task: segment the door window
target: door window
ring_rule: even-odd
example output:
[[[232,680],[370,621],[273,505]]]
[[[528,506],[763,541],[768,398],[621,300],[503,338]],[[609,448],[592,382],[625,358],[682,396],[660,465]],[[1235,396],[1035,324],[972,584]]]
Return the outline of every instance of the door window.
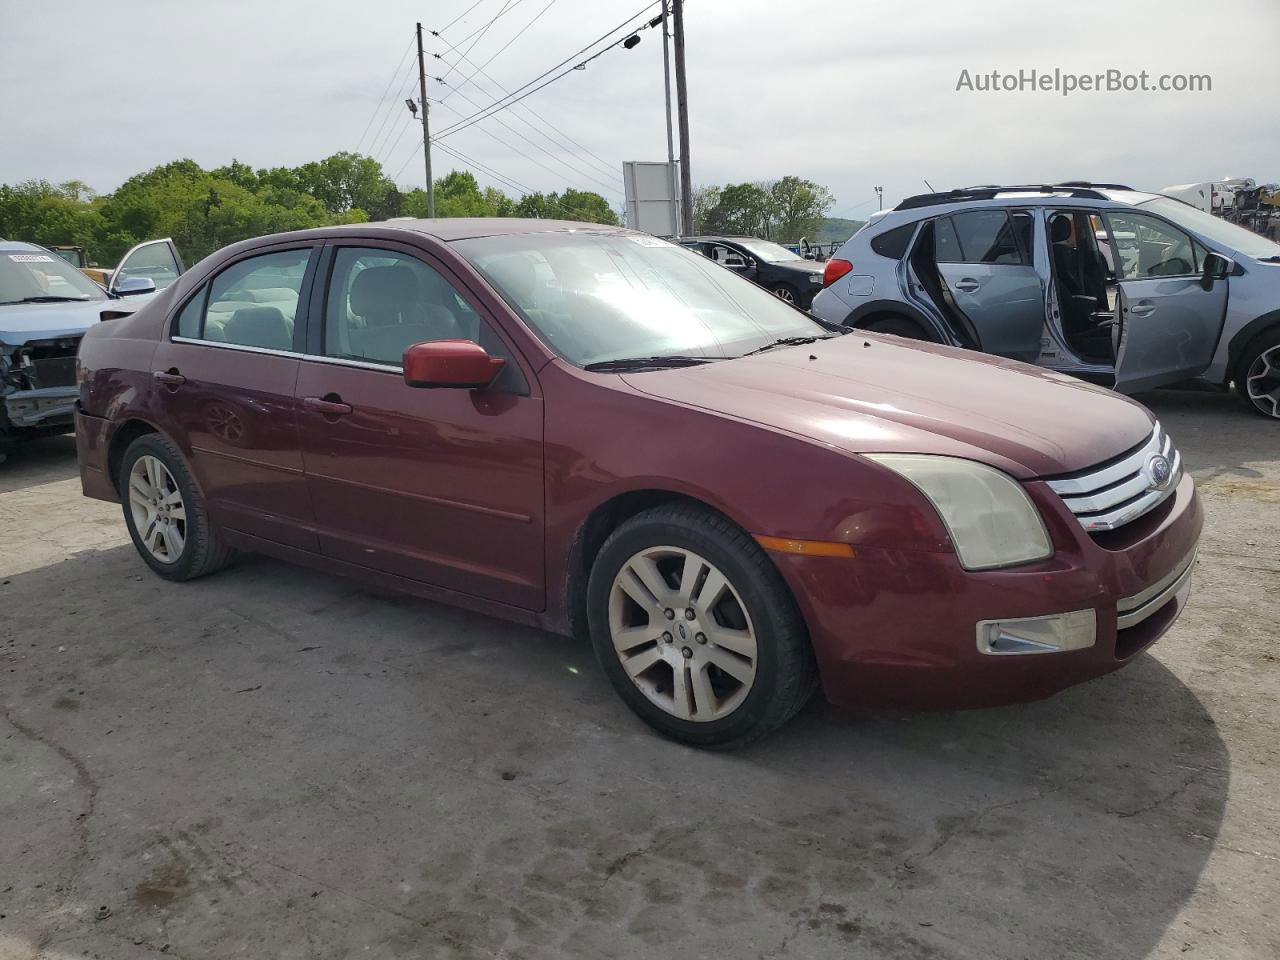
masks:
[[[335,255],[326,304],[323,351],[326,356],[401,366],[404,352],[411,345],[425,341],[459,339],[475,341],[489,349],[491,339],[475,311],[437,271],[416,258],[392,250],[352,247],[339,249]]]
[[[1110,235],[1119,251],[1122,271],[1121,278],[1129,280],[1192,275],[1199,273],[1201,256],[1193,239],[1187,234],[1160,219],[1143,214],[1118,213],[1108,212],[1107,217]]]
[[[182,334],[217,342],[285,351],[294,350],[294,328],[305,275],[312,251],[308,248],[271,253],[240,260],[218,274],[209,285],[208,304],[198,335],[188,332]],[[191,325],[184,316],[179,316],[179,331],[190,331]]]
[[[183,271],[175,249],[168,240],[146,243],[131,250],[120,263],[116,272],[112,278],[113,289],[119,286],[122,280],[136,278],[145,278],[153,281],[157,290],[161,290],[173,283]]]
[[[958,259],[949,262],[1020,265],[1026,263],[1008,215],[1001,209],[969,211],[957,214],[949,218],[953,225],[955,238],[958,242]]]
[[[934,237],[935,261],[939,263],[957,263],[963,260],[960,243],[951,218],[941,218],[935,222]]]

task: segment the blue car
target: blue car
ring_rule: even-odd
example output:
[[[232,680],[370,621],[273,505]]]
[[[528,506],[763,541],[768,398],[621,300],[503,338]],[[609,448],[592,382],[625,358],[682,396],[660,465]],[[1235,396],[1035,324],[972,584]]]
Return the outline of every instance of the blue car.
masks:
[[[51,250],[34,244],[0,240],[0,450],[14,442],[72,430],[72,416],[78,389],[75,378],[76,353],[83,333],[102,318],[103,311],[131,312],[184,272],[182,262],[170,239],[142,243],[129,252],[110,277],[110,289],[104,289]]]

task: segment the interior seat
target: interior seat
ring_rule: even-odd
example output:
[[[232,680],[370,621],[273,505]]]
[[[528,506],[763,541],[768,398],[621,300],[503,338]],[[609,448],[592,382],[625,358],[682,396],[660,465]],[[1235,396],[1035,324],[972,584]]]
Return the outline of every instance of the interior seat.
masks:
[[[1074,348],[1089,358],[1110,358],[1112,316],[1108,310],[1105,263],[1096,251],[1084,252],[1078,243],[1073,243],[1073,221],[1067,214],[1057,214],[1050,220],[1050,239],[1054,272],[1064,333]]]
[[[225,323],[222,331],[227,342],[248,346],[287,351],[293,349],[293,325],[278,308],[269,306],[256,306],[237,309]]]
[[[442,305],[425,303],[419,278],[410,267],[403,265],[368,267],[358,274],[350,287],[349,302],[351,313],[364,320],[365,328],[349,328],[347,334],[352,355],[390,363],[399,363],[406,348],[414,343],[432,340],[469,338],[451,311]]]

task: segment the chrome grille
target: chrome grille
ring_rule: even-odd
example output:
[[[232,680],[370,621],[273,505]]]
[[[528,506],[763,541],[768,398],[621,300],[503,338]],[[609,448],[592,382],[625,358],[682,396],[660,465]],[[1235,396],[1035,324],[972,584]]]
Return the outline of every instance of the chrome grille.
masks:
[[[1046,481],[1089,533],[1113,530],[1140,517],[1156,507],[1172,494],[1182,477],[1182,461],[1169,436],[1157,422],[1149,439],[1141,446],[1117,459],[1087,471]],[[1152,468],[1162,456],[1169,466],[1167,479],[1160,484],[1160,471]]]

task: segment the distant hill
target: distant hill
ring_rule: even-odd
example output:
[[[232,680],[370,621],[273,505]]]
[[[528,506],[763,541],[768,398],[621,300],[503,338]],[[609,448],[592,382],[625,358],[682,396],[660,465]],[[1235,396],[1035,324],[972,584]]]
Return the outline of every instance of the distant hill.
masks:
[[[865,221],[842,218],[827,218],[822,223],[816,235],[809,238],[810,242],[826,243],[835,242],[842,242],[848,239],[863,225]]]

